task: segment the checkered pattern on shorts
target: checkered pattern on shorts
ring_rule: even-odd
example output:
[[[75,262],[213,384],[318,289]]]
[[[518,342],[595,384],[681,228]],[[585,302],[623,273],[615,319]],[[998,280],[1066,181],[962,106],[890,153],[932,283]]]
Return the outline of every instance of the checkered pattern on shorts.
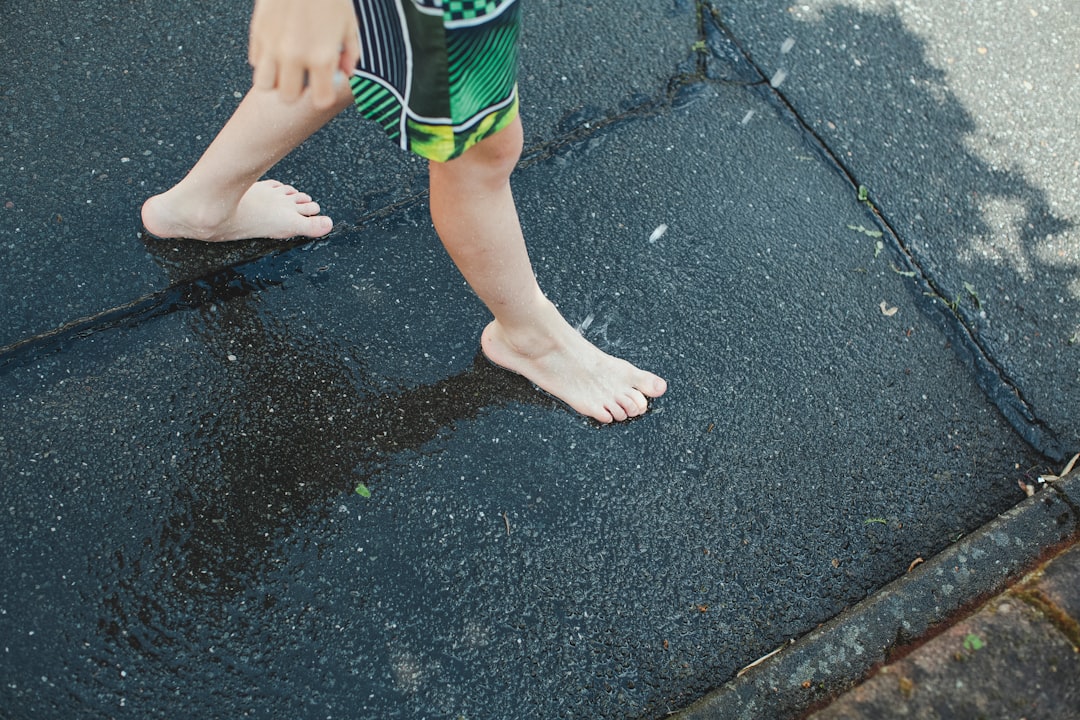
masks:
[[[458,21],[471,20],[489,14],[498,8],[505,0],[443,0],[443,10],[450,21]]]

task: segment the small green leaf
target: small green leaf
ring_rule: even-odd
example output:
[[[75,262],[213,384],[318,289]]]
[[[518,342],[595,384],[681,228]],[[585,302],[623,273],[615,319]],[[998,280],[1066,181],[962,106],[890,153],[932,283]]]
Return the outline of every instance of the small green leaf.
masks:
[[[975,288],[972,284],[968,282],[964,282],[963,285],[965,289],[971,297],[976,307],[977,308],[981,308],[981,302]]]
[[[877,258],[884,249],[884,243],[880,240],[875,243],[875,250],[874,257]]]
[[[355,492],[362,497],[369,498],[371,494],[369,489],[362,483],[360,483],[355,487]]]
[[[970,633],[964,637],[963,646],[966,650],[973,651],[977,651],[982,649],[985,645],[982,639],[977,635],[973,633]]]
[[[696,53],[705,53],[707,50],[707,45],[705,41],[701,40],[695,42],[692,46],[692,51]]]
[[[866,524],[870,524],[875,523],[880,524],[887,525],[887,520],[883,518],[869,518],[863,522]]]
[[[859,185],[858,190],[858,200],[863,202],[867,201],[868,197],[868,188],[864,185]]]

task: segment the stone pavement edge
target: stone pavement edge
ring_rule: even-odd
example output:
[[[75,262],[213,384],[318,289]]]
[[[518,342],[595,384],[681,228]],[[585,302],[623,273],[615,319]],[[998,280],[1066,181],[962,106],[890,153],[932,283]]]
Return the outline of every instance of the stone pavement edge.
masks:
[[[1074,472],[1033,496],[830,621],[739,673],[737,678],[675,716],[679,720],[790,720],[829,705],[811,716],[818,720],[912,718],[1022,717],[1061,720],[1076,717],[1079,685],[1077,620],[1080,616],[1080,547],[1080,472]]]

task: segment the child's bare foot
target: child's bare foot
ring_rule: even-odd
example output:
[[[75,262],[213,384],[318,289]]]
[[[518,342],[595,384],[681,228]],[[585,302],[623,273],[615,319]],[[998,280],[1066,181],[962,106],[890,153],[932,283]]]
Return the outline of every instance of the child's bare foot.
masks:
[[[575,410],[602,423],[625,420],[642,414],[648,409],[648,398],[658,397],[666,391],[666,382],[659,377],[603,352],[583,337],[563,319],[555,307],[545,300],[544,321],[515,334],[510,333],[496,320],[487,326],[482,335],[482,348],[489,361],[522,375],[544,390],[571,406]]]
[[[287,239],[295,237],[320,237],[332,231],[333,223],[329,217],[319,214],[321,208],[309,196],[288,185],[272,180],[263,180],[250,187],[232,212],[218,204],[206,202],[204,198],[191,198],[182,184],[162,194],[149,198],[142,207],[142,222],[148,232],[162,238],[183,238],[214,242],[248,239]]]

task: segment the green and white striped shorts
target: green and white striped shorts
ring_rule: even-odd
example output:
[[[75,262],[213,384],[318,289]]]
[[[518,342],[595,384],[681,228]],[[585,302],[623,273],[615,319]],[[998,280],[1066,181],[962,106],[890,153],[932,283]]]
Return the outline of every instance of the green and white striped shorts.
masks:
[[[518,111],[516,76],[520,12],[518,0],[353,0],[359,22],[361,58],[350,80],[357,109],[383,127],[390,138],[406,149],[431,160],[444,161],[458,156],[474,144],[513,123]]]

